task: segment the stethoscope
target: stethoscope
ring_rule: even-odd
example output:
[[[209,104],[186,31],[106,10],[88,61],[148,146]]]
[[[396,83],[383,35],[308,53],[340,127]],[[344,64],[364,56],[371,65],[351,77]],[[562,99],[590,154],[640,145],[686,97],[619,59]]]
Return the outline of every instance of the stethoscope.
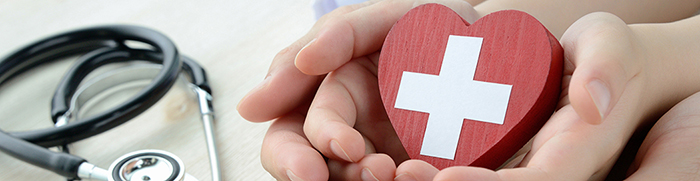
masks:
[[[161,33],[143,27],[123,25],[115,25],[81,29],[53,36],[29,45],[0,60],[0,84],[38,65],[71,56],[82,54],[64,76],[58,86],[51,103],[51,115],[56,127],[29,131],[7,133],[0,129],[0,150],[18,159],[56,173],[70,179],[122,181],[131,180],[165,180],[170,181],[197,180],[185,172],[184,162],[172,153],[159,150],[142,150],[129,153],[115,160],[107,170],[98,167],[77,156],[62,152],[50,151],[49,147],[60,147],[102,133],[127,121],[146,110],[158,101],[174,84],[182,68],[190,80],[190,86],[197,96],[210,160],[213,180],[221,180],[212,127],[213,114],[211,90],[207,82],[204,69],[193,60],[179,54],[173,42]],[[94,96],[116,84],[125,84],[137,80],[149,80],[138,93],[120,104],[103,112],[86,117],[76,116],[81,106]],[[87,81],[83,81],[90,72],[104,65],[135,60],[150,62],[132,65],[120,68],[98,75]],[[126,44],[133,41],[148,45],[140,48],[131,47]]]

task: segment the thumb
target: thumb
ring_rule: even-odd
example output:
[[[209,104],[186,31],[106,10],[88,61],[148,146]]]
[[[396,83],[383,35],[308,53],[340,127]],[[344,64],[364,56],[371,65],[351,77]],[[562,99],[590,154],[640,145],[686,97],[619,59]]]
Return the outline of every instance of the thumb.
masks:
[[[314,40],[310,42],[299,51],[295,59],[295,66],[302,72],[309,75],[318,75],[325,74],[336,69],[355,58],[367,55],[376,52],[380,50],[387,35],[390,30],[397,21],[412,8],[427,3],[440,3],[452,9],[469,22],[474,22],[478,17],[477,13],[470,4],[465,1],[459,0],[416,0],[412,1],[379,1],[373,4],[361,8],[341,16],[326,20],[327,23],[322,26]]]
[[[627,82],[639,72],[638,59],[635,49],[636,42],[630,29],[620,18],[608,13],[593,13],[583,17],[574,23],[562,36],[562,45],[565,51],[565,59],[567,63],[565,67],[565,74],[571,75],[571,80],[568,89],[568,95],[572,106],[583,121],[592,124],[600,124],[614,107],[624,91]]]

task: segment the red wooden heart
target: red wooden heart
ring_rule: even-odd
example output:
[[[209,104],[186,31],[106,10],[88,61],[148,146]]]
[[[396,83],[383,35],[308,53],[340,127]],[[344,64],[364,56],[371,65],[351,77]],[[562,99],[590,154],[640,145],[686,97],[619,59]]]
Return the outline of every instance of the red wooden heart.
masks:
[[[389,117],[404,147],[411,158],[424,160],[441,169],[449,166],[468,165],[494,169],[501,165],[526,143],[543,125],[555,109],[559,97],[562,72],[563,51],[556,38],[541,24],[533,17],[523,12],[512,10],[500,11],[484,16],[471,25],[446,6],[435,4],[427,4],[412,9],[395,24],[387,36],[380,55],[378,80],[382,99]],[[512,85],[509,94],[505,94],[508,99],[504,104],[505,116],[502,124],[497,124],[461,118],[457,120],[461,127],[453,159],[421,155],[421,150],[428,120],[430,114],[425,112],[396,108],[395,104],[404,72],[423,74],[440,75],[446,48],[450,35],[477,37],[483,38],[473,76],[474,81],[486,82],[503,85]],[[435,101],[434,97],[453,102],[449,96],[437,94],[449,89],[436,88],[428,85],[422,87],[418,86],[424,94],[404,98],[414,101]],[[475,101],[457,101],[481,108],[486,103]],[[443,103],[439,101],[418,106],[424,106]],[[438,142],[425,145],[444,145]],[[446,146],[437,150],[450,150]],[[480,97],[476,93],[472,97]]]

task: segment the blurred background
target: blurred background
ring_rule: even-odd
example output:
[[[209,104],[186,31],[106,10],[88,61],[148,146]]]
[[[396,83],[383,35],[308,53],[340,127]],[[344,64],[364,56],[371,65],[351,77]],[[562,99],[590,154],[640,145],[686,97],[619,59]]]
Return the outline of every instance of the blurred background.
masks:
[[[4,56],[25,45],[51,35],[79,28],[110,24],[122,24],[139,25],[160,31],[174,41],[180,53],[192,57],[206,69],[213,92],[215,115],[215,136],[224,180],[274,180],[260,165],[260,146],[269,123],[250,123],[241,118],[236,111],[237,102],[266,76],[267,69],[276,53],[306,33],[315,21],[313,0],[206,0],[202,1],[180,0],[155,0],[151,1],[133,0],[109,1],[79,0],[0,0],[0,56]],[[162,149],[178,155],[185,163],[187,172],[200,180],[211,180],[210,169],[196,99],[189,94],[190,90],[180,81],[154,106],[136,118],[114,129],[71,145],[71,152],[103,168],[108,167],[115,158],[132,151],[146,149]],[[60,79],[72,62],[67,60],[45,65],[16,77],[0,87],[0,128],[6,131],[18,131],[52,127],[49,111],[50,99]],[[56,174],[25,163],[0,152],[0,180],[66,180]]]

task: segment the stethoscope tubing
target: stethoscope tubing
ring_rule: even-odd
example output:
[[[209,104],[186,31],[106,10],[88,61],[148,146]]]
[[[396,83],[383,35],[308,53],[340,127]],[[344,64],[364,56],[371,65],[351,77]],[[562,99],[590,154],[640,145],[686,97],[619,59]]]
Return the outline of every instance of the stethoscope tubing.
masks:
[[[162,34],[152,30],[135,26],[123,25],[105,26],[83,29],[57,35],[29,45],[13,53],[0,61],[0,84],[13,77],[40,64],[64,57],[90,51],[91,56],[82,56],[81,61],[97,62],[86,66],[95,67],[104,64],[134,58],[162,62],[163,67],[151,84],[146,87],[139,93],[110,111],[90,117],[84,120],[75,121],[60,127],[13,133],[9,134],[0,130],[0,150],[16,158],[69,178],[77,178],[77,171],[79,166],[85,159],[69,154],[50,151],[41,147],[52,147],[77,141],[105,131],[129,120],[147,109],[158,101],[173,85],[178,75],[182,63],[174,43]],[[65,90],[58,89],[53,101],[52,118],[56,119],[55,115],[59,115],[68,110],[70,97],[75,89],[71,85],[76,86],[87,73],[75,70],[77,79],[71,78],[62,80],[61,85],[69,87]],[[137,51],[122,51],[127,48],[123,43],[127,40],[133,40],[146,43],[153,46],[157,52],[147,50]],[[99,48],[113,46],[118,48],[106,49]],[[206,79],[202,79],[206,88]]]

